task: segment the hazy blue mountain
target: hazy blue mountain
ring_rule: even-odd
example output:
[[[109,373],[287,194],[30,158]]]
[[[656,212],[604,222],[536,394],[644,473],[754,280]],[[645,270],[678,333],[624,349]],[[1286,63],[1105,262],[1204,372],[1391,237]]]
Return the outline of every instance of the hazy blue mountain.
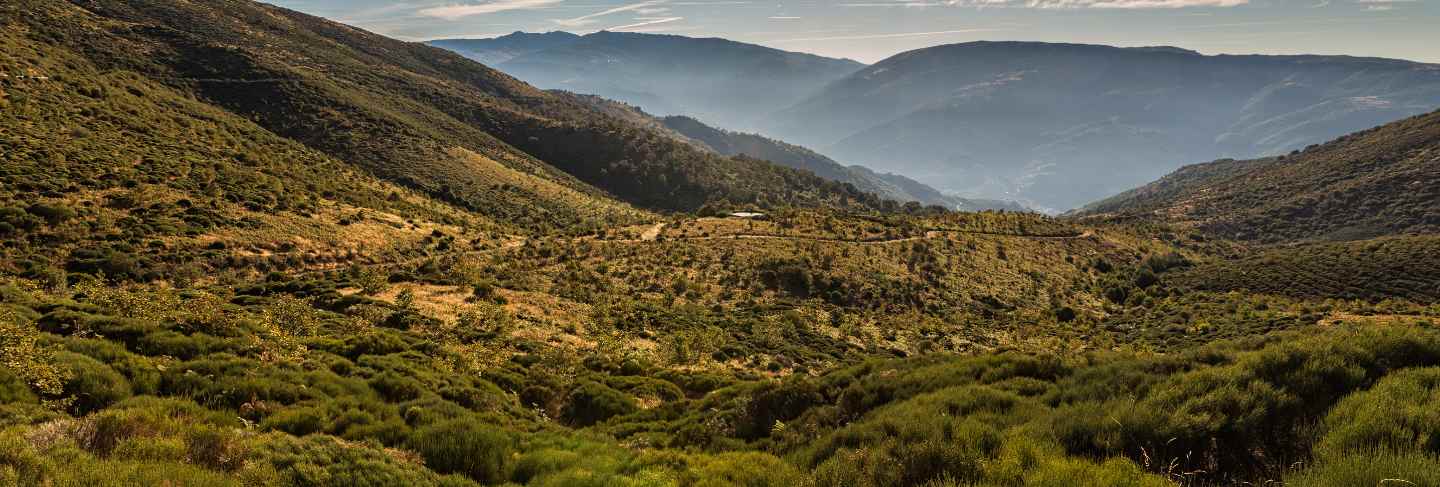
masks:
[[[884,198],[902,202],[914,201],[927,205],[938,205],[953,209],[969,211],[993,210],[1026,211],[1024,207],[1013,202],[962,198],[945,194],[927,185],[900,175],[876,172],[862,166],[846,166],[812,150],[759,135],[725,130],[711,127],[691,117],[671,116],[661,119],[663,126],[685,137],[698,142],[722,155],[731,156],[743,155],[769,161],[783,166],[810,171],[824,178],[852,184],[862,191],[874,193]]]
[[[1070,208],[1150,181],[1186,163],[1225,157],[1245,158],[1280,154],[1353,131],[1431,110],[1440,105],[1440,66],[1398,60],[1333,56],[1207,56],[1177,48],[1119,48],[1106,46],[1020,42],[974,42],[926,48],[899,54],[832,83],[812,97],[774,114],[760,132],[811,147],[840,160],[904,174],[958,194],[1016,199],[1052,209]]]
[[[495,38],[483,39],[448,39],[429,41],[430,45],[450,50],[487,65],[494,66],[514,58],[537,51],[570,43],[580,38],[579,35],[561,31],[544,33],[527,33],[518,31],[511,34]]]
[[[657,115],[689,115],[732,129],[752,129],[755,122],[774,110],[797,102],[829,83],[865,67],[858,62],[785,51],[721,39],[604,31],[582,36],[563,33],[535,34],[516,33],[496,39],[474,40],[437,40],[429,44],[449,49],[492,66],[539,87],[592,94],[633,104]]]

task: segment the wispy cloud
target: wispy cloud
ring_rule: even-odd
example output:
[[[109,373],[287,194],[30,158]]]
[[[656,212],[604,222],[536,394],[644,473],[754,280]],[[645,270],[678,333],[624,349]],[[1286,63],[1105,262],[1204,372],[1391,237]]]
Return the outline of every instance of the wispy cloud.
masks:
[[[1232,7],[1249,4],[1249,0],[945,0],[941,1],[919,0],[902,0],[891,2],[869,2],[840,4],[846,7],[892,7],[915,8],[938,7],[1000,7],[1050,9],[1081,9],[1085,8],[1108,9],[1172,9],[1196,7]]]
[[[454,20],[466,17],[512,10],[521,10],[542,8],[559,3],[564,0],[495,0],[490,2],[475,4],[460,4],[441,6],[422,9],[418,13],[423,16],[438,18],[446,20]]]
[[[666,2],[663,0],[651,0],[612,8],[577,17],[566,19],[551,19],[557,24],[571,28],[585,26],[598,22],[598,18],[619,13],[645,10],[653,13],[662,13],[668,9],[656,7]]]
[[[1027,6],[1042,8],[1099,8],[1122,9],[1168,9],[1202,7],[1234,7],[1248,4],[1250,0],[1030,0]]]
[[[662,18],[637,18],[640,22],[619,26],[611,27],[605,30],[614,31],[625,31],[638,30],[643,27],[674,22],[679,21],[684,19],[684,17],[666,17]]]
[[[772,16],[767,18],[770,20],[799,20],[802,18],[798,16]]]
[[[968,33],[1002,31],[1008,29],[984,28],[964,29],[940,31],[879,34],[836,36],[778,39],[769,41],[774,43],[850,40],[882,39],[920,37]]]

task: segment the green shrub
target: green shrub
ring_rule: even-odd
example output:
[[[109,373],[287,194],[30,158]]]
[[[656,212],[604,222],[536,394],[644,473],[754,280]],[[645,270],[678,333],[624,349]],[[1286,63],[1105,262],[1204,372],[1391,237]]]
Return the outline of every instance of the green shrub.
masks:
[[[127,379],[107,365],[90,357],[70,352],[61,352],[54,355],[58,364],[68,372],[68,378],[64,383],[64,395],[74,399],[70,409],[77,414],[86,414],[99,410],[128,397],[133,393]]]
[[[462,474],[480,483],[489,484],[499,483],[508,479],[515,447],[513,439],[505,432],[492,426],[480,423],[472,419],[459,419],[434,424],[417,430],[410,439],[409,447],[421,455],[430,469],[443,474]]]
[[[0,367],[0,404],[19,403],[38,403],[39,399],[31,390],[28,384],[8,367]]]
[[[1315,465],[1285,477],[1285,484],[1309,487],[1350,487],[1429,486],[1440,485],[1440,458],[1432,452],[1416,452],[1398,453],[1379,451],[1375,452],[1359,452],[1325,460]]]
[[[1169,487],[1175,484],[1162,477],[1148,474],[1131,461],[1121,458],[1114,458],[1097,465],[1087,460],[1066,458],[1046,461],[1025,477],[1023,485],[1029,487]]]
[[[313,435],[300,438],[278,434],[269,434],[258,441],[252,456],[254,462],[268,464],[278,473],[279,485],[298,485],[322,487],[386,487],[399,485],[422,487],[474,487],[475,483],[460,476],[440,476],[420,465],[405,460],[382,450],[340,440],[329,436]]]
[[[299,437],[317,432],[324,431],[327,420],[323,411],[319,408],[288,408],[268,416],[261,423],[261,429],[277,429]]]
[[[795,418],[812,406],[822,403],[823,399],[816,384],[808,380],[803,379],[777,383],[765,383],[752,393],[752,398],[743,411],[741,422],[736,427],[738,436],[747,439],[756,439],[768,436],[777,421],[788,421]]]
[[[793,486],[804,485],[807,477],[793,466],[769,454],[757,452],[733,452],[716,455],[694,470],[691,474],[697,478],[694,487],[750,487]]]
[[[562,414],[563,418],[572,425],[581,426],[589,426],[616,416],[632,413],[639,410],[638,406],[632,398],[607,386],[591,381],[582,381],[567,395]]]
[[[1315,448],[1317,456],[1324,458],[1339,458],[1351,453],[1383,451],[1404,452],[1419,451],[1440,453],[1440,368],[1431,367],[1398,371],[1387,376],[1369,390],[1352,394],[1341,401],[1332,409],[1323,422],[1325,432]]]
[[[517,459],[512,473],[511,480],[518,483],[525,484],[541,476],[565,470],[581,462],[582,458],[581,454],[571,451],[546,448],[527,452]]]

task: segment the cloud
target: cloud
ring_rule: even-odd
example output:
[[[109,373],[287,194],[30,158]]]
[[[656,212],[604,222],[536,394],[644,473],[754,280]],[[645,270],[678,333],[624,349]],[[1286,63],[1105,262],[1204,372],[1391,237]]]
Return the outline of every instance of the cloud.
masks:
[[[799,20],[802,18],[798,16],[772,16],[767,18],[770,20]]]
[[[1120,9],[1167,9],[1201,7],[1234,7],[1248,4],[1250,0],[1030,0],[1027,6],[1039,8],[1097,8]]]
[[[541,8],[558,3],[564,0],[495,0],[490,2],[478,4],[450,5],[422,9],[418,13],[423,16],[438,18],[446,20],[455,20],[466,17],[512,10],[520,10]]]
[[[674,22],[679,21],[684,19],[684,17],[665,17],[663,18],[638,18],[634,20],[641,20],[641,22],[608,28],[607,31],[629,31],[643,27]]]
[[[623,12],[647,10],[653,13],[659,13],[666,10],[656,11],[656,6],[666,2],[663,0],[651,0],[617,7],[581,16],[568,19],[552,19],[552,21],[562,26],[574,28],[592,24],[598,22],[597,18]]]
[[[1002,31],[1007,29],[983,28],[978,28],[974,29],[964,29],[940,31],[899,33],[838,36],[781,39],[769,41],[770,42],[778,43],[789,42],[802,42],[848,40],[884,39],[918,37],[955,34]]]
[[[841,6],[850,7],[898,7],[915,8],[938,7],[1003,7],[1049,9],[1081,9],[1086,8],[1109,9],[1172,9],[1196,7],[1232,7],[1249,4],[1249,0],[946,0],[940,1],[918,0],[902,0],[893,2],[848,3]]]

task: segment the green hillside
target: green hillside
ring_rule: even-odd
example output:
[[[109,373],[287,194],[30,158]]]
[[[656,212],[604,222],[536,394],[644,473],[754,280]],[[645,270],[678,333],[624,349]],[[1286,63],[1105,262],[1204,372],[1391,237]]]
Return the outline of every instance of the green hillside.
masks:
[[[21,1],[0,8],[0,486],[608,486],[681,487],[856,486],[997,487],[1291,485],[1330,487],[1440,484],[1440,423],[1433,414],[1440,385],[1440,314],[1434,229],[1406,216],[1434,204],[1425,191],[1355,199],[1362,207],[1250,228],[1270,208],[1254,197],[1222,199],[1255,211],[1214,225],[1156,217],[1153,208],[1089,219],[1004,211],[962,212],[889,202],[844,184],[749,157],[723,157],[638,112],[578,95],[540,91],[456,56],[268,6],[231,0]],[[1289,158],[1313,163],[1268,178],[1298,188],[1393,188],[1401,178],[1428,182],[1431,115],[1370,131]],[[1395,235],[1371,240],[1273,245],[1228,237],[1263,231],[1283,241],[1350,227],[1363,209],[1377,209]],[[1247,189],[1237,174],[1259,175],[1284,161],[1216,165],[1201,179]]]
[[[1433,233],[1440,229],[1440,121],[1440,112],[1433,112],[1345,136],[1280,157],[1248,161],[1222,161],[1186,167],[1154,183],[1087,206],[1082,214],[1153,217],[1197,227],[1225,237],[1262,242],[1363,239],[1376,236]]]
[[[30,0],[11,10],[12,24],[23,25],[31,41],[80,54],[100,70],[132,72],[249,119],[275,134],[295,140],[373,174],[470,209],[518,221],[533,219],[526,206],[544,207],[551,216],[538,220],[559,224],[611,218],[613,212],[586,201],[554,202],[503,186],[494,186],[473,174],[468,158],[455,158],[455,149],[473,152],[520,172],[555,181],[594,198],[607,193],[641,206],[669,210],[696,208],[710,201],[771,205],[823,205],[866,199],[864,194],[814,177],[752,161],[738,161],[708,154],[554,96],[444,50],[396,41],[295,12],[248,2],[91,2],[82,8],[62,2]],[[510,199],[514,205],[495,205]]]

